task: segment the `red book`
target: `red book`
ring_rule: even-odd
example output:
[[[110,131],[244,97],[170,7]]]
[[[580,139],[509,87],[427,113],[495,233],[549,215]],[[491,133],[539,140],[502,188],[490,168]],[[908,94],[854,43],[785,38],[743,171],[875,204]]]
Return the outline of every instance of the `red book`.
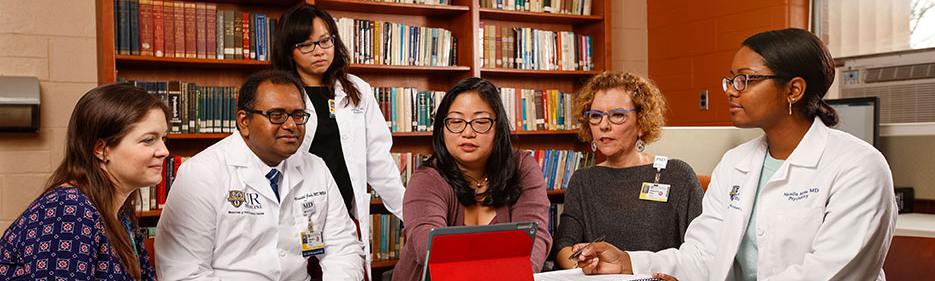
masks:
[[[185,3],[181,1],[174,1],[174,8],[175,32],[174,36],[175,40],[175,57],[179,58],[183,58],[186,56],[185,43]]]
[[[197,43],[196,38],[197,34],[196,27],[196,10],[195,3],[184,3],[184,14],[185,30],[184,28],[185,56],[187,58],[197,58]]]
[[[152,0],[154,34],[153,49],[154,53],[156,57],[164,57],[164,19],[163,4],[162,0]]]
[[[171,0],[164,0],[163,11],[164,33],[163,37],[164,39],[164,57],[175,57],[175,29],[174,6],[174,2]]]
[[[153,49],[153,9],[152,0],[139,0],[139,17],[140,39],[140,55],[145,56],[154,56]]]
[[[206,3],[199,2],[195,4],[195,11],[196,33],[196,48],[197,58],[201,59],[205,59],[207,54],[206,49],[207,44],[206,41]]]
[[[205,15],[206,19],[206,51],[208,59],[217,59],[217,8],[216,10],[217,4],[215,3],[208,3],[206,6],[206,11]]]
[[[247,11],[243,13],[242,22],[243,44],[243,59],[248,60],[250,59],[250,46],[249,27],[250,29],[249,21],[250,15]]]
[[[162,164],[163,171],[162,174],[162,180],[156,186],[156,192],[155,190],[156,200],[157,204],[153,205],[150,205],[150,210],[155,210],[160,209],[164,203],[163,199],[162,204],[159,204],[159,198],[164,196],[166,190],[166,186],[168,178],[168,172],[167,168],[168,158],[165,158]]]

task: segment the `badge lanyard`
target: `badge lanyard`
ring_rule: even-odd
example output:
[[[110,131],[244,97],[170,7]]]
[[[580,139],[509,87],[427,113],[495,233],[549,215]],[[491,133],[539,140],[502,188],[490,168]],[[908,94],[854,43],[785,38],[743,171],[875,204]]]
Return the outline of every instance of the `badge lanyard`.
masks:
[[[670,185],[666,184],[659,184],[662,169],[666,169],[668,158],[664,156],[655,156],[653,166],[656,170],[655,178],[653,183],[644,182],[641,186],[640,199],[661,202],[667,202],[670,188]]]

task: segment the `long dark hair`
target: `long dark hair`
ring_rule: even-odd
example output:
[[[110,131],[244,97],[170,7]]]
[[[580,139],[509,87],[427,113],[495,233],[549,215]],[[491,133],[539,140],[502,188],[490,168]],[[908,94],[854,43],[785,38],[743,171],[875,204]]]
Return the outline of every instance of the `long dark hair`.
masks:
[[[426,165],[437,170],[442,177],[453,189],[460,203],[466,207],[477,203],[475,195],[484,195],[485,199],[479,203],[484,206],[494,206],[513,205],[518,199],[522,189],[514,157],[510,136],[510,125],[497,88],[489,81],[474,77],[464,79],[452,86],[442,99],[434,117],[432,138],[434,153]],[[467,92],[476,92],[492,109],[496,116],[494,131],[493,149],[485,165],[485,175],[488,179],[488,188],[483,194],[475,194],[474,190],[464,177],[463,173],[452,156],[447,149],[444,139],[445,126],[443,121],[448,112],[451,105],[457,96]]]
[[[790,28],[786,29],[763,32],[747,38],[742,45],[751,49],[765,59],[767,67],[780,77],[776,80],[783,84],[796,77],[802,77],[806,83],[806,88],[801,102],[795,107],[810,120],[818,116],[826,126],[832,126],[838,123],[838,117],[836,111],[822,99],[834,81],[835,70],[832,56],[820,39],[810,32],[802,29]]]
[[[117,191],[117,187],[108,172],[102,168],[102,161],[95,156],[95,145],[102,140],[107,147],[115,147],[137,122],[141,121],[151,109],[161,109],[165,115],[167,124],[169,120],[169,109],[166,104],[153,95],[140,88],[124,83],[112,83],[95,88],[89,91],[77,102],[69,122],[65,140],[66,144],[64,159],[47,181],[46,192],[65,184],[73,185],[83,193],[99,212],[107,237],[127,273],[137,279],[141,279],[141,270],[130,237],[117,216],[111,211],[116,207],[113,199]],[[137,190],[121,205],[119,213],[127,214],[136,229],[135,214],[135,197],[139,196]]]
[[[330,66],[323,75],[322,80],[324,86],[334,87],[336,81],[340,82],[351,103],[355,106],[359,104],[361,97],[361,92],[350,80],[348,72],[350,56],[344,43],[338,32],[336,23],[331,15],[324,10],[314,5],[302,3],[286,11],[281,18],[273,44],[271,58],[273,69],[288,71],[299,77],[293,57],[292,52],[294,45],[306,41],[311,34],[314,18],[320,18],[327,24],[329,32],[334,36],[334,57]]]

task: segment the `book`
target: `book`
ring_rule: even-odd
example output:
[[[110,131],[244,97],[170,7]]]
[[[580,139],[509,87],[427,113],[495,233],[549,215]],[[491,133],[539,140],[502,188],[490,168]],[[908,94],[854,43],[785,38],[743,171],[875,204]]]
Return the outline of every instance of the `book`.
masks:
[[[186,58],[186,30],[185,23],[186,25],[185,14],[185,3],[182,1],[174,1],[174,13],[173,17],[175,21],[174,25],[175,27],[175,35],[174,33],[175,41],[175,57],[180,58]]]
[[[168,105],[171,110],[170,117],[170,132],[178,133],[182,132],[181,124],[182,120],[181,113],[182,109],[181,94],[181,81],[168,81],[167,87]]]
[[[163,57],[175,57],[175,4],[173,0],[164,0],[163,3]]]
[[[243,37],[244,37],[243,29],[244,25],[243,20],[243,12],[233,11],[233,44],[234,54],[233,59],[237,59],[240,60],[244,59],[243,53],[244,45]]]
[[[245,13],[249,18],[249,30],[248,35],[249,41],[249,56],[248,58],[252,60],[256,60],[256,56],[257,52],[256,47],[257,42],[256,33],[256,14],[251,13],[249,14]]]
[[[184,5],[184,21],[185,27],[184,31],[185,53],[185,58],[197,58],[198,51],[197,46],[197,31],[196,8],[195,3],[185,2]]]
[[[153,47],[154,33],[153,24],[153,7],[152,0],[139,0],[139,31],[140,55],[145,56],[154,56]]]
[[[204,2],[195,3],[195,24],[196,58],[203,59],[207,58],[207,49],[206,6]]]
[[[224,11],[217,10],[216,13],[216,59],[225,59],[224,55],[225,53],[225,21],[224,19],[225,15]]]
[[[164,21],[164,5],[162,0],[152,0],[152,6],[153,34],[153,50],[154,56],[159,57],[164,57],[164,33],[165,28]]]
[[[242,25],[241,29],[242,33],[242,59],[247,60],[251,59],[250,54],[250,28],[249,17],[250,19],[249,13],[244,12],[240,15]]]
[[[139,0],[130,0],[129,4],[130,40],[130,55],[140,55],[140,23],[139,4]]]
[[[205,26],[206,34],[206,59],[215,59],[217,56],[217,26],[216,22],[217,10],[216,11],[217,3],[207,3],[205,10],[205,18],[206,22]]]
[[[223,11],[224,27],[224,59],[235,59],[235,47],[234,43],[235,37],[235,26],[234,11]]]
[[[117,0],[117,31],[118,29],[117,38],[117,52],[121,55],[130,55],[131,49],[130,44],[131,46],[130,5],[130,0]]]

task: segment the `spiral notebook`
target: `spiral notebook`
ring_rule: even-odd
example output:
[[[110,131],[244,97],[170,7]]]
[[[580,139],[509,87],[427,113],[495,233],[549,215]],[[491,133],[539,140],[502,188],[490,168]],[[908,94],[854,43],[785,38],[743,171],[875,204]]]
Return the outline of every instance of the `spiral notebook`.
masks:
[[[617,274],[595,275],[585,275],[581,269],[569,269],[565,270],[562,270],[546,272],[534,274],[534,281],[576,281],[578,280],[583,281],[662,281],[661,279],[653,278],[648,275],[631,275]]]

